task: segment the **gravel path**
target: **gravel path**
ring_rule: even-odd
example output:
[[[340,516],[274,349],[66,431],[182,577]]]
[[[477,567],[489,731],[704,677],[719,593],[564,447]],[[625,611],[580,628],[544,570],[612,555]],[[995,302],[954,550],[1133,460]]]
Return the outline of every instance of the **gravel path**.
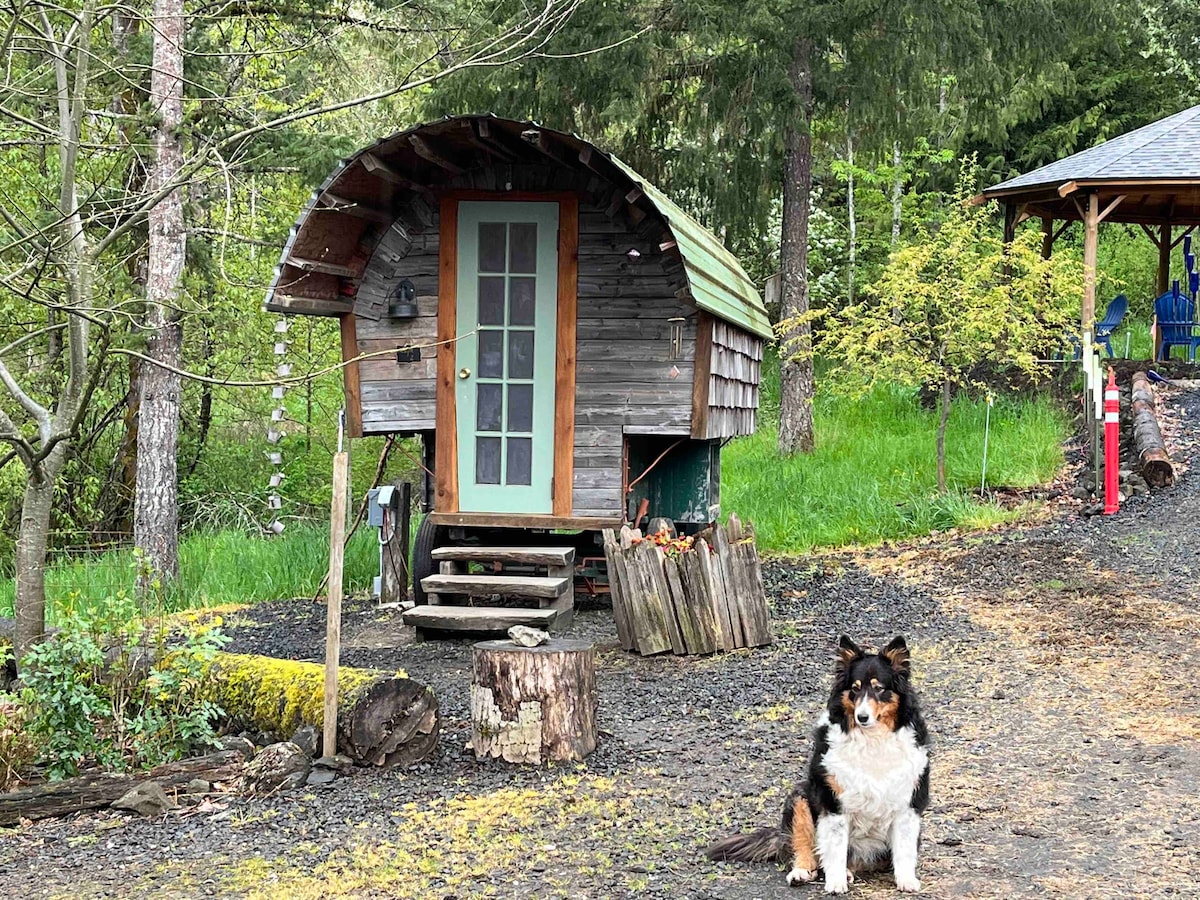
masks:
[[[435,761],[405,773],[365,772],[323,788],[264,800],[223,799],[218,808],[145,823],[106,813],[35,825],[0,835],[0,894],[17,897],[128,897],[671,898],[746,900],[822,895],[819,888],[787,889],[779,867],[712,864],[699,851],[709,839],[732,828],[774,822],[785,789],[803,768],[809,731],[824,700],[833,644],[841,630],[878,643],[900,630],[908,636],[935,748],[932,803],[922,842],[921,874],[928,897],[1200,897],[1200,630],[1195,543],[1200,540],[1200,478],[1185,476],[1175,487],[1132,501],[1118,517],[1083,519],[1068,501],[1049,510],[1040,524],[982,534],[943,535],[918,543],[769,563],[765,568],[778,642],[768,650],[705,658],[635,658],[618,649],[609,611],[584,608],[573,631],[599,644],[602,743],[584,765],[541,771],[477,763],[464,751],[470,662],[467,642],[412,643],[392,615],[351,603],[346,612],[345,664],[402,668],[437,691],[446,720],[440,751]],[[320,659],[324,607],[295,601],[262,605],[234,616],[235,650]],[[1174,393],[1167,440],[1186,459],[1200,443],[1200,389]],[[876,876],[852,887],[852,896],[895,896],[890,876]]]

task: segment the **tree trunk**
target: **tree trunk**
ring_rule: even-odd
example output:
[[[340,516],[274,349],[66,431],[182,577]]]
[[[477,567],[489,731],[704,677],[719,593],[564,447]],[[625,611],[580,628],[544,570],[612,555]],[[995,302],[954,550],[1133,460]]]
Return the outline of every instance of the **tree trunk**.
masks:
[[[34,472],[29,472],[23,497],[19,533],[16,544],[16,557],[15,634],[14,659],[18,664],[31,647],[43,638],[45,631],[46,598],[45,593],[45,571],[54,488],[65,458],[65,442],[59,444]]]
[[[475,643],[472,654],[474,675],[471,690],[472,745],[478,758],[502,758],[507,761],[540,764],[552,761],[582,760],[596,747],[596,715],[597,703],[593,645],[582,641],[553,639],[537,647],[525,648],[505,639]]]
[[[944,494],[947,489],[945,457],[945,437],[951,402],[951,381],[947,379],[943,381],[939,406],[939,421],[937,435],[937,481],[939,494]]]
[[[797,109],[790,120],[785,135],[782,238],[781,247],[781,320],[806,316],[810,310],[807,263],[812,164],[811,124],[813,109],[811,66],[812,43],[807,37],[796,40],[789,76],[796,95]],[[778,444],[780,453],[811,452],[814,446],[812,403],[814,392],[811,328],[809,321],[794,322],[782,335],[784,350],[781,360],[781,394]]]
[[[853,134],[848,126],[846,138],[848,173],[847,211],[848,215],[848,254],[847,297],[848,303],[853,304],[855,289],[855,277],[857,246],[857,227],[855,203],[854,146]],[[846,114],[850,115],[849,105]]]
[[[161,366],[148,365],[142,373],[134,526],[135,544],[146,554],[152,574],[167,581],[178,577],[178,519],[177,452],[180,404],[180,375]],[[148,356],[166,365],[180,369],[182,341],[178,304],[186,241],[181,192],[177,187],[150,211],[147,298]],[[182,168],[181,124],[183,105],[183,51],[184,25],[182,0],[155,0],[151,105],[160,118],[155,133],[155,157],[149,185],[154,192],[176,180]]]
[[[903,181],[902,159],[900,143],[898,140],[893,142],[893,164],[894,172],[892,188],[892,219],[891,246],[894,250],[898,245],[901,233],[902,215]]]

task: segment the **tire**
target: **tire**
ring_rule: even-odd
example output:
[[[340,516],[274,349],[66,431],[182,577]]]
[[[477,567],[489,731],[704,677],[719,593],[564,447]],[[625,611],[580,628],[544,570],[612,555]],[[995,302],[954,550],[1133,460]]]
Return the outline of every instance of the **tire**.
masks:
[[[432,557],[434,551],[443,537],[442,530],[432,523],[427,513],[421,520],[413,541],[412,552],[412,589],[413,599],[418,606],[427,604],[427,596],[420,582],[426,577],[437,573],[438,569]]]

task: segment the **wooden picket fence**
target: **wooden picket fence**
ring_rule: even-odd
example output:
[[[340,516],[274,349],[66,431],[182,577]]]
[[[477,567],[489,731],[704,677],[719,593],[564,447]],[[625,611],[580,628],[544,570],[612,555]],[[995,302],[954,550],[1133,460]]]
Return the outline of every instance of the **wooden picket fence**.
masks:
[[[689,550],[665,550],[626,525],[618,532],[605,528],[603,535],[610,590],[619,641],[622,647],[647,656],[670,651],[678,655],[705,654],[770,644],[772,640],[766,596],[752,531],[732,515],[727,526],[715,526],[697,535]]]

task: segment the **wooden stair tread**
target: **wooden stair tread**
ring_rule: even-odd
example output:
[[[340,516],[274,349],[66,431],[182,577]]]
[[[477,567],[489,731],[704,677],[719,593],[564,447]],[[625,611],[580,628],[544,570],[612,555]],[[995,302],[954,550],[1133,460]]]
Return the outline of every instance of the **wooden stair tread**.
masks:
[[[415,607],[403,613],[402,618],[405,624],[428,629],[470,631],[504,631],[514,625],[550,627],[559,612],[553,608],[539,609],[490,607],[473,607],[450,605],[426,605]]]
[[[449,546],[435,549],[432,554],[433,561],[490,561],[553,566],[566,566],[574,563],[575,550],[571,547],[491,547]]]
[[[471,596],[485,596],[495,594],[512,597],[524,597],[556,599],[564,595],[571,586],[571,578],[555,576],[524,576],[479,574],[455,575],[437,574],[422,579],[421,584],[426,593],[439,594],[463,594]]]

